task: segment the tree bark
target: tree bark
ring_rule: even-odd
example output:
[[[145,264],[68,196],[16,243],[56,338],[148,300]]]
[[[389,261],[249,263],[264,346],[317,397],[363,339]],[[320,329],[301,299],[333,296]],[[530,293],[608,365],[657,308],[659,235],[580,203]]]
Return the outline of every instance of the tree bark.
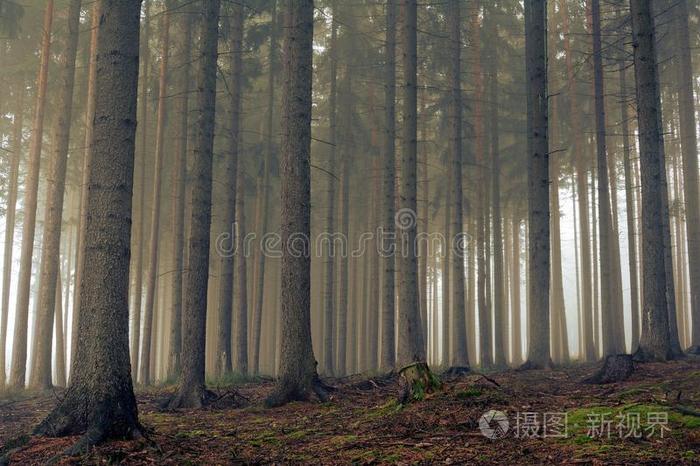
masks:
[[[182,318],[184,251],[184,221],[185,191],[187,162],[189,111],[190,73],[192,29],[191,12],[187,9],[181,16],[178,24],[182,31],[175,36],[175,50],[177,54],[177,63],[180,68],[180,72],[176,80],[177,97],[174,104],[173,112],[176,116],[177,136],[175,141],[172,192],[171,196],[173,209],[172,224],[172,276],[170,326],[170,339],[168,363],[168,378],[178,377],[181,369],[182,333]],[[183,8],[184,3],[180,3],[178,8]]]
[[[183,323],[182,371],[180,375],[178,390],[167,406],[171,408],[196,408],[207,402],[210,394],[205,388],[205,350],[207,299],[209,268],[211,217],[212,183],[212,164],[216,102],[216,70],[220,0],[203,0],[201,12],[200,31],[200,41],[197,53],[197,117],[195,122],[196,134],[193,145],[192,188],[188,268],[186,276]]]
[[[172,6],[169,2],[165,7],[160,25],[161,59],[159,73],[159,83],[158,104],[156,118],[156,135],[154,157],[154,169],[152,183],[152,192],[149,247],[148,245],[148,273],[146,283],[146,298],[143,317],[143,337],[141,345],[139,372],[138,380],[141,384],[150,385],[151,379],[150,375],[151,369],[150,363],[152,342],[151,333],[153,328],[155,297],[158,276],[161,197],[161,184],[163,167],[165,126],[167,97],[169,48],[170,36],[170,10]]]
[[[660,97],[658,88],[654,21],[649,0],[630,0],[632,22],[640,154],[642,197],[642,246],[643,274],[643,309],[642,330],[637,357],[644,359],[665,360],[671,357],[667,304],[666,299],[667,289],[665,267],[663,233],[663,222],[659,222],[658,216],[663,213],[662,189],[666,187],[662,184],[664,165],[661,149],[663,141],[660,125]]]
[[[15,388],[24,388],[27,364],[27,341],[30,288],[36,219],[41,154],[42,148],[49,61],[54,4],[53,0],[47,0],[44,16],[41,55],[41,61],[37,81],[36,103],[34,116],[32,124],[32,135],[28,157],[28,171],[26,175],[23,208],[22,246],[21,251],[17,303],[15,311],[15,322],[11,371],[10,376],[10,385]]]
[[[16,222],[16,211],[18,191],[19,166],[22,153],[22,139],[25,91],[23,82],[21,82],[17,92],[18,98],[13,120],[13,150],[9,178],[10,178],[7,197],[7,208],[5,220],[5,237],[3,263],[2,304],[0,319],[0,389],[4,388],[7,380],[6,367],[7,328],[8,324],[10,291],[12,275],[12,260],[14,248],[14,237]]]
[[[550,365],[549,314],[550,272],[549,186],[548,109],[546,47],[546,0],[535,0],[525,3],[526,35],[526,65],[528,80],[528,143],[530,153],[528,158],[529,248],[529,321],[530,334],[528,345],[528,360],[524,365],[534,368],[542,368]]]
[[[44,220],[44,228],[40,275],[41,286],[38,298],[38,314],[36,318],[38,322],[38,333],[35,337],[35,363],[32,371],[29,386],[38,389],[49,389],[52,385],[51,362],[55,307],[61,305],[60,301],[56,304],[56,282],[60,283],[59,272],[61,231],[72,109],[75,69],[78,41],[81,0],[71,0],[68,7],[67,18],[67,32],[64,51],[61,58],[61,69],[56,118],[53,129],[53,148],[47,180],[47,197]]]
[[[69,450],[70,454],[86,452],[94,445],[108,438],[133,438],[139,434],[136,403],[130,374],[128,344],[128,303],[130,240],[138,69],[140,2],[121,0],[102,0],[97,47],[97,62],[95,116],[94,121],[93,164],[89,179],[86,229],[85,276],[80,293],[82,310],[79,321],[77,354],[73,361],[72,382],[63,399],[35,431],[39,435],[60,436],[84,433],[83,437]]]
[[[293,400],[305,400],[312,389],[323,399],[328,399],[318,379],[311,338],[310,299],[310,256],[308,252],[310,232],[310,158],[312,93],[313,21],[314,5],[312,0],[292,0],[286,3],[283,55],[284,59],[283,76],[282,148],[281,173],[281,228],[283,248],[281,270],[281,297],[282,327],[280,371],[275,389],[266,401],[267,406],[278,406]],[[303,254],[303,248],[307,248],[307,253]]]

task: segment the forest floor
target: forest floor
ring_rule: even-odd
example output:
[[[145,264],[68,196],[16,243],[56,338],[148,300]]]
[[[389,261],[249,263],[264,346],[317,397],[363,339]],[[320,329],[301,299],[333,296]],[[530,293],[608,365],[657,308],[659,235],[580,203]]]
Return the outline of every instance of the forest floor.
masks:
[[[57,464],[320,464],[520,464],[700,464],[700,357],[670,363],[637,365],[635,373],[625,382],[607,385],[585,385],[582,380],[593,373],[597,366],[582,365],[543,371],[474,373],[454,379],[444,379],[442,389],[403,408],[395,402],[398,385],[395,379],[369,379],[353,378],[332,381],[337,387],[330,402],[293,403],[277,409],[263,409],[262,401],[273,385],[269,380],[218,388],[222,400],[209,408],[195,411],[159,412],[157,402],[173,390],[173,386],[138,390],[140,419],[152,441],[110,442],[81,457],[61,458]],[[0,451],[15,437],[27,432],[51,409],[61,392],[47,395],[0,396]],[[11,464],[43,464],[75,442],[76,438],[32,438],[27,445],[11,456]],[[503,438],[490,439],[481,431],[479,419],[490,410],[503,411],[509,427]],[[234,401],[244,402],[245,407],[234,407]]]

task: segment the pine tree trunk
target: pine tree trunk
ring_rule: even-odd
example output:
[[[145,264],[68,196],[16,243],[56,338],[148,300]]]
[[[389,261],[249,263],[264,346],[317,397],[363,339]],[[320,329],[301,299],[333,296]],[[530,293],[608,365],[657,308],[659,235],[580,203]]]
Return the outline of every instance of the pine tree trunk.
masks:
[[[397,215],[397,225],[401,231],[398,237],[401,244],[406,246],[406,253],[401,252],[399,260],[400,284],[399,290],[400,300],[398,326],[398,339],[397,362],[399,366],[403,367],[416,362],[425,362],[425,345],[420,320],[416,251],[417,173],[417,6],[416,0],[403,0],[404,16],[402,41],[403,67],[404,74],[403,85],[403,148],[401,162],[400,191],[400,203],[401,209]]]
[[[312,0],[293,0],[288,2],[285,14],[283,57],[285,57],[283,72],[282,138],[281,181],[281,224],[282,244],[288,244],[296,238],[310,238],[310,147],[311,139],[313,28],[314,5]],[[318,380],[311,338],[310,303],[310,258],[308,254],[294,254],[286,247],[282,253],[281,276],[281,308],[282,328],[280,368],[276,388],[266,401],[267,406],[277,406],[293,400],[306,399],[312,389],[323,399],[327,397]]]
[[[163,167],[167,88],[168,84],[168,70],[170,31],[170,12],[165,10],[160,26],[161,58],[159,74],[159,86],[158,105],[156,117],[156,133],[153,176],[152,183],[152,192],[150,228],[150,234],[148,250],[148,273],[146,283],[146,298],[143,317],[143,336],[141,348],[141,360],[139,368],[139,382],[145,385],[149,385],[151,381],[150,375],[151,369],[150,363],[152,343],[151,333],[154,325],[154,309],[158,272],[158,259],[160,231],[161,185]],[[165,9],[169,9],[173,5],[167,4]]]
[[[205,390],[205,350],[207,299],[209,267],[212,190],[212,162],[216,105],[216,69],[220,0],[204,0],[202,6],[197,57],[197,104],[197,117],[194,123],[196,134],[193,146],[192,187],[188,266],[186,277],[183,316],[182,368],[177,392],[168,403],[169,408],[184,407],[199,407],[207,401],[209,393]]]
[[[180,33],[175,35],[175,50],[177,54],[176,64],[180,69],[176,82],[176,98],[173,112],[176,117],[177,137],[175,141],[172,192],[171,196],[173,209],[172,222],[172,274],[170,328],[170,339],[168,363],[168,378],[178,377],[181,369],[182,333],[182,314],[184,251],[184,217],[188,138],[191,47],[192,33],[190,14],[182,14],[178,24],[181,29]],[[178,8],[182,8],[183,3],[179,3]]]
[[[453,256],[451,261],[453,317],[452,322],[453,352],[450,364],[453,369],[464,370],[469,368],[465,313],[464,266],[464,259],[468,246],[468,238],[462,233],[463,225],[463,215],[462,158],[462,102],[461,79],[461,13],[460,0],[450,0],[448,14],[450,64],[448,77],[451,96],[448,109],[450,149],[450,187],[453,210],[451,217],[451,229],[446,253]]]
[[[395,285],[396,253],[386,251],[394,244],[386,238],[395,232],[395,149],[396,127],[395,119],[396,113],[395,101],[396,97],[396,27],[397,9],[396,0],[387,0],[386,13],[386,27],[384,76],[385,96],[385,129],[383,153],[383,175],[382,226],[386,236],[382,239],[381,250],[383,255],[381,329],[382,327],[381,343],[380,370],[391,371],[395,366]]]
[[[53,129],[53,150],[51,155],[49,173],[47,179],[47,198],[45,211],[40,276],[41,287],[38,298],[38,333],[34,337],[35,363],[32,371],[29,386],[38,389],[49,389],[52,385],[51,362],[55,307],[61,305],[60,301],[56,303],[56,283],[60,281],[58,277],[59,273],[61,231],[72,108],[81,1],[70,0],[67,16],[68,20],[64,52],[61,59],[61,72],[57,106],[58,110]]]
[[[58,405],[36,429],[36,434],[58,436],[86,433],[68,453],[85,452],[94,445],[108,438],[132,438],[139,435],[136,403],[130,374],[128,344],[128,303],[130,239],[138,69],[140,2],[121,0],[102,0],[101,5],[100,29],[97,45],[97,72],[95,84],[95,103],[93,163],[89,179],[85,244],[85,275],[80,292],[82,310],[77,337],[78,345],[70,388]]]
[[[550,365],[549,312],[550,276],[549,181],[548,131],[546,44],[546,0],[533,0],[525,3],[526,33],[526,65],[528,80],[528,143],[530,155],[528,159],[529,247],[529,322],[530,334],[528,344],[528,367],[540,368]]]
[[[693,89],[693,74],[689,28],[688,23],[689,12],[687,0],[678,0],[675,7],[675,24],[677,55],[677,68],[678,96],[680,119],[680,130],[683,164],[683,180],[685,200],[686,228],[689,269],[689,287],[691,291],[691,312],[692,320],[691,345],[694,352],[700,352],[700,209],[698,205],[700,182],[698,178],[698,159],[695,108],[695,101]]]
[[[667,360],[671,354],[666,296],[667,290],[665,267],[663,233],[663,222],[658,221],[663,212],[662,191],[666,187],[662,184],[664,165],[662,150],[663,141],[660,124],[660,99],[657,78],[654,21],[649,0],[630,0],[632,19],[633,39],[639,136],[642,196],[642,249],[643,271],[643,308],[642,331],[637,356],[643,359]]]
[[[36,220],[40,166],[43,137],[44,118],[46,105],[46,97],[54,4],[53,0],[48,0],[45,8],[41,52],[41,62],[37,79],[36,103],[34,117],[32,124],[32,135],[28,158],[27,171],[24,184],[22,243],[20,259],[19,281],[17,292],[17,305],[15,309],[15,322],[11,371],[10,378],[10,385],[15,388],[24,388],[27,364],[27,341],[30,289]]]
[[[265,154],[262,163],[262,175],[259,181],[260,185],[258,190],[259,208],[257,225],[259,234],[263,236],[267,234],[268,226],[269,194],[270,188],[270,171],[272,167],[272,162],[274,147],[273,125],[275,93],[275,80],[277,45],[277,0],[272,0],[271,26],[268,63],[267,102],[265,136]],[[260,357],[261,335],[264,304],[266,253],[259,250],[256,274],[254,322],[251,366],[254,373],[258,374],[261,370]]]
[[[142,49],[140,54],[141,62],[141,92],[139,105],[140,147],[138,153],[139,162],[138,216],[136,221],[134,249],[135,247],[134,271],[136,275],[134,286],[134,296],[130,338],[131,366],[135,379],[139,371],[139,351],[141,343],[141,325],[143,290],[143,257],[145,238],[145,210],[146,186],[145,182],[146,172],[146,158],[148,139],[148,130],[149,100],[150,50],[149,46],[150,36],[150,24],[151,18],[150,9],[152,0],[144,0],[144,14]]]
[[[5,220],[5,237],[3,261],[2,306],[0,317],[0,389],[4,388],[7,380],[6,367],[7,328],[8,324],[10,291],[12,275],[12,262],[14,247],[14,237],[16,222],[16,211],[18,192],[19,167],[22,151],[22,139],[25,91],[23,82],[21,82],[17,93],[18,99],[13,119],[13,148],[9,179],[9,184],[7,198],[7,208]]]

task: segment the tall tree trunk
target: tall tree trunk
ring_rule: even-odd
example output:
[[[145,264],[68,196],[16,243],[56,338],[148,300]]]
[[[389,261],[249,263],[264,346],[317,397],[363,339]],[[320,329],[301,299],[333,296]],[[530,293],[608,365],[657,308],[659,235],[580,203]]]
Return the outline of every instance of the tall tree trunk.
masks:
[[[654,22],[649,0],[630,0],[632,21],[639,138],[642,194],[642,249],[643,271],[643,308],[642,331],[637,356],[642,359],[667,360],[671,354],[666,296],[667,292],[663,236],[663,222],[659,222],[658,216],[663,214],[662,184],[664,165],[662,149],[663,142],[659,111],[661,107],[657,76]]]
[[[207,399],[209,394],[205,388],[205,350],[207,299],[209,268],[212,190],[212,162],[216,105],[216,69],[220,0],[203,0],[200,25],[200,41],[197,52],[197,117],[195,121],[196,135],[193,145],[192,188],[188,268],[186,276],[183,321],[182,369],[177,392],[168,404],[170,408],[181,407],[200,407]]]
[[[450,305],[452,300],[451,287],[451,257],[450,259],[451,244],[446,244],[442,253],[442,278],[441,282],[442,288],[442,315],[443,349],[442,360],[444,365],[450,364],[452,351],[451,344],[453,340],[452,330],[453,328],[451,320],[452,314]],[[452,202],[452,187],[454,183],[453,178],[454,174],[451,166],[452,160],[451,155],[449,159],[445,160],[445,168],[449,189],[445,189],[444,220],[444,234],[446,238],[450,238]]]
[[[182,14],[178,24],[182,31],[175,36],[177,58],[176,62],[180,69],[176,82],[176,98],[173,112],[176,117],[177,136],[175,140],[172,192],[171,196],[173,209],[172,222],[172,274],[170,328],[170,339],[168,363],[168,378],[178,377],[181,369],[182,333],[182,316],[184,252],[184,217],[188,138],[190,77],[192,26],[191,14]],[[180,3],[178,8],[182,8],[184,3]]]
[[[367,339],[367,370],[374,373],[378,370],[379,334],[379,315],[380,285],[380,257],[376,252],[377,250],[376,237],[373,240],[370,258],[370,300],[368,308],[366,331]],[[380,223],[381,180],[376,174],[380,173],[380,159],[373,146],[372,150],[373,160],[373,172],[374,176],[371,205],[371,221],[368,231],[376,231]]]
[[[283,91],[281,181],[281,222],[282,244],[288,244],[296,238],[310,238],[310,158],[312,95],[313,20],[314,6],[312,0],[294,0],[286,3],[283,54],[284,58],[283,81],[285,85]],[[311,338],[310,305],[310,258],[308,254],[294,254],[286,247],[282,253],[281,284],[281,295],[282,329],[280,371],[276,387],[265,403],[269,406],[280,405],[293,400],[305,399],[313,389],[323,400],[327,397],[318,380]]]
[[[57,103],[58,110],[53,129],[53,148],[47,180],[47,197],[44,220],[44,228],[40,275],[41,287],[38,298],[38,334],[34,336],[36,357],[30,380],[30,386],[39,389],[47,389],[52,386],[51,361],[55,308],[61,305],[60,301],[56,304],[56,282],[60,283],[59,274],[61,230],[71,120],[76,58],[77,53],[81,0],[71,0],[68,7],[67,18],[67,32],[64,51],[61,58],[61,67],[60,86]]]
[[[512,254],[511,289],[512,325],[512,364],[516,366],[522,363],[522,346],[521,313],[522,309],[521,304],[521,270],[520,263],[521,257],[520,234],[520,220],[515,212],[512,221]]]
[[[616,328],[617,314],[623,311],[616,306],[616,301],[613,296],[613,255],[618,252],[613,249],[613,235],[611,205],[608,170],[608,158],[606,140],[606,127],[603,73],[603,61],[602,54],[600,0],[592,0],[591,5],[592,14],[594,83],[595,99],[596,138],[598,185],[598,202],[600,254],[601,316],[602,326],[602,339],[601,343],[603,355],[624,353],[624,340],[620,342]]]
[[[145,238],[145,210],[146,186],[145,182],[146,170],[146,158],[148,139],[148,119],[149,111],[148,98],[150,67],[150,26],[151,16],[150,12],[151,0],[143,0],[145,13],[141,57],[141,66],[142,70],[139,120],[140,132],[140,147],[138,152],[140,177],[139,178],[138,216],[135,231],[135,249],[134,270],[136,275],[134,286],[134,298],[132,314],[130,352],[131,350],[131,364],[134,376],[138,375],[139,351],[141,340],[141,324],[143,289],[143,254]]]
[[[381,248],[383,257],[382,290],[381,346],[380,369],[387,371],[393,370],[395,365],[395,282],[396,254],[389,251],[394,243],[387,239],[395,232],[395,140],[396,134],[395,111],[396,89],[396,25],[397,11],[396,0],[387,0],[386,13],[386,44],[384,69],[385,77],[385,132],[383,152],[383,178],[382,225],[386,236],[382,240]]]
[[[489,58],[489,66],[491,113],[490,131],[491,147],[491,175],[492,228],[494,255],[494,274],[493,278],[494,300],[494,362],[497,367],[505,367],[508,349],[507,326],[507,314],[505,300],[505,282],[503,244],[503,235],[500,198],[500,171],[498,103],[498,54],[494,53]],[[498,12],[494,9],[490,16],[492,39],[496,41],[498,35],[497,16]]]
[[[574,162],[576,174],[576,185],[579,209],[578,227],[581,240],[581,295],[582,333],[583,349],[582,360],[591,361],[596,358],[593,342],[594,329],[592,324],[593,318],[592,270],[591,261],[591,230],[589,220],[589,206],[588,185],[585,158],[585,148],[583,140],[584,133],[582,129],[575,76],[575,71],[570,40],[569,15],[566,1],[560,0],[560,8],[562,20],[562,29],[566,58],[567,82],[569,94],[569,109],[574,141]]]
[[[56,436],[86,434],[69,450],[70,454],[86,452],[94,445],[108,438],[132,438],[140,434],[137,416],[137,407],[130,374],[128,344],[128,303],[130,240],[138,70],[140,2],[121,0],[102,0],[97,49],[96,101],[94,123],[93,164],[89,180],[89,196],[87,200],[87,212],[85,262],[85,276],[80,293],[82,310],[79,321],[77,353],[73,365],[72,384],[59,404],[36,429],[36,434]]]
[[[277,45],[277,0],[272,0],[271,23],[268,64],[267,101],[265,136],[265,152],[262,164],[262,175],[259,181],[258,197],[259,201],[258,226],[258,233],[263,236],[267,234],[268,224],[269,194],[270,188],[270,173],[274,148],[273,124],[275,93],[275,80]],[[256,275],[254,320],[252,358],[251,365],[255,374],[260,373],[260,354],[264,291],[265,287],[265,277],[266,255],[263,251],[259,251]]]
[[[7,330],[8,324],[10,291],[12,274],[12,260],[14,248],[14,241],[16,210],[18,191],[19,168],[22,151],[22,141],[25,87],[24,82],[20,82],[17,93],[18,98],[13,120],[13,150],[9,178],[10,178],[7,197],[7,208],[5,220],[5,237],[3,263],[2,304],[0,319],[0,389],[4,388],[7,380],[6,367]]]
[[[627,99],[627,89],[626,66],[623,52],[619,64],[619,75],[621,128],[623,141],[623,162],[625,179],[627,236],[628,240],[628,255],[631,301],[631,347],[634,352],[639,344],[640,315],[639,296],[639,283],[637,253],[637,234],[635,224],[637,213],[634,194],[634,182],[632,170],[629,122],[629,109]]]
[[[675,7],[675,15],[676,23],[674,27],[676,35],[678,96],[680,119],[680,133],[682,149],[684,194],[686,201],[686,228],[691,298],[692,331],[691,340],[691,350],[695,353],[700,353],[700,209],[698,205],[700,186],[698,178],[698,159],[695,108],[695,101],[693,89],[693,74],[690,38],[688,22],[689,13],[687,0],[678,0]]]
[[[32,137],[28,157],[28,171],[26,175],[23,208],[22,248],[21,249],[17,304],[15,311],[15,322],[10,383],[14,388],[24,388],[27,364],[27,340],[31,277],[35,230],[41,154],[43,138],[43,133],[49,61],[54,4],[53,0],[47,0],[44,17],[41,53],[41,62],[37,79],[36,103],[34,117],[32,124]]]
[[[449,125],[451,182],[450,187],[453,210],[451,218],[451,230],[448,236],[451,240],[447,246],[446,257],[452,254],[452,296],[453,308],[452,331],[454,345],[452,357],[450,364],[453,368],[468,369],[469,365],[465,316],[464,259],[468,246],[468,239],[462,231],[463,227],[462,148],[462,101],[461,78],[461,13],[460,0],[450,0],[447,18],[449,34],[450,65],[448,69],[448,77],[451,95],[448,113]]]
[[[412,363],[425,361],[425,346],[420,319],[416,252],[415,247],[416,242],[417,182],[416,176],[417,166],[417,7],[417,0],[403,0],[404,15],[402,41],[403,69],[404,73],[403,86],[403,148],[401,162],[400,187],[400,203],[401,209],[397,214],[397,225],[401,231],[399,235],[401,246],[407,249],[400,254],[399,260],[400,284],[399,288],[400,296],[398,327],[398,339],[397,364],[402,367]]]
[[[64,348],[63,317],[61,278],[59,270],[57,277],[57,282],[55,290],[55,303],[54,324],[56,339],[55,365],[56,371],[56,385],[60,387],[66,387],[66,368]]]
[[[525,3],[526,35],[526,65],[528,80],[528,143],[530,153],[528,158],[529,244],[529,276],[528,284],[530,297],[529,316],[530,337],[528,343],[528,367],[545,367],[550,365],[549,316],[550,272],[549,187],[549,162],[547,125],[548,109],[546,47],[546,0],[533,0]]]
[[[151,381],[150,375],[151,369],[150,363],[152,342],[151,334],[154,323],[154,307],[158,273],[158,257],[160,225],[161,193],[161,185],[163,166],[167,87],[168,87],[168,70],[170,31],[170,9],[172,5],[167,2],[160,27],[161,57],[159,76],[159,85],[158,106],[156,118],[156,132],[154,164],[154,169],[152,183],[152,207],[150,223],[150,235],[148,251],[148,273],[146,287],[146,298],[143,319],[143,338],[141,348],[141,360],[139,368],[139,382],[145,385],[149,385]]]

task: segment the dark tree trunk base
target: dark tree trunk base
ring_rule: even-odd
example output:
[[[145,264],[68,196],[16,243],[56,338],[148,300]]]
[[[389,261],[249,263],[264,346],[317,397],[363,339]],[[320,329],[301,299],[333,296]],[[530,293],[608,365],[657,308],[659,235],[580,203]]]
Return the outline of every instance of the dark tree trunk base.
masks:
[[[632,355],[621,354],[619,355],[611,355],[607,356],[603,365],[595,374],[583,381],[584,383],[595,384],[604,384],[621,382],[629,378],[634,371],[634,361]]]
[[[687,349],[686,353],[692,355],[700,355],[700,346],[698,345],[694,345],[696,346],[692,346]]]
[[[528,360],[515,369],[518,371],[535,370],[547,370],[552,369],[553,365],[550,359],[547,364],[541,364]]]
[[[453,366],[449,368],[443,373],[443,377],[454,378],[458,378],[462,376],[467,375],[471,373],[470,367],[466,366]]]
[[[324,402],[331,401],[330,392],[335,390],[333,387],[324,383],[317,374],[314,374],[309,384],[292,383],[283,381],[279,381],[276,388],[273,391],[266,399],[264,403],[266,408],[273,408],[282,406],[290,402],[297,401],[308,401],[312,393],[315,394],[319,401]]]
[[[186,389],[179,388],[177,392],[170,397],[166,399],[160,404],[160,408],[165,411],[168,411],[180,409],[199,409],[209,405],[219,398],[215,393],[202,386]]]
[[[403,405],[410,403],[412,401],[419,401],[423,399],[427,393],[431,393],[440,388],[440,381],[431,371],[426,362],[416,362],[399,370],[399,390],[398,401]]]

